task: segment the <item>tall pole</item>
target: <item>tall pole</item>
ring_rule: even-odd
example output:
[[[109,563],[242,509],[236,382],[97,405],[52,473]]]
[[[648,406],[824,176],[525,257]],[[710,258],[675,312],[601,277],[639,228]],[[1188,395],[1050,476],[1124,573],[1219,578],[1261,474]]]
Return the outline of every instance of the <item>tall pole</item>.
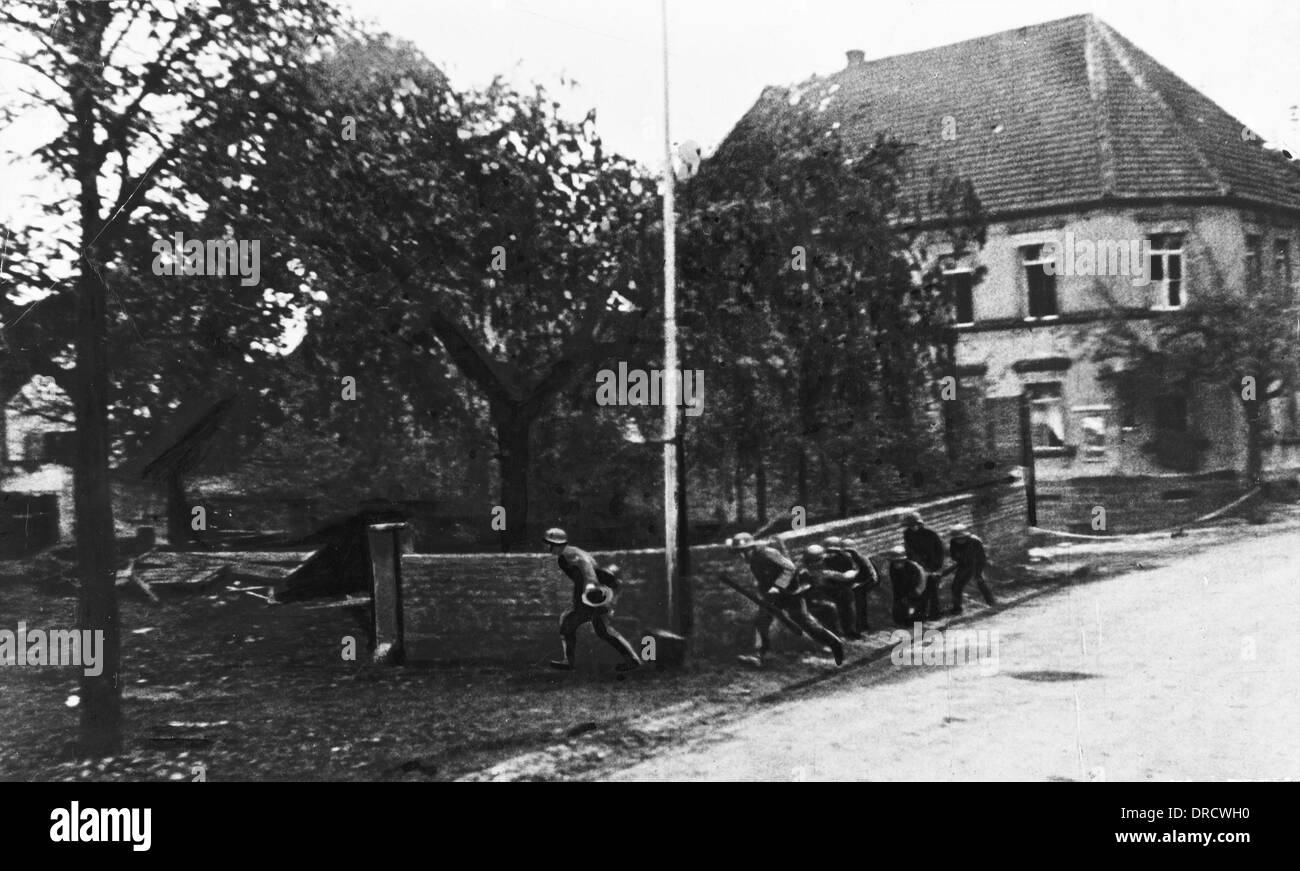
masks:
[[[664,354],[663,391],[664,429],[663,434],[664,484],[663,495],[665,530],[665,570],[666,598],[671,630],[678,632],[682,630],[677,598],[678,584],[678,510],[676,441],[678,433],[678,371],[675,299],[675,218],[674,179],[669,108],[669,68],[667,0],[661,0],[663,48],[664,147],[663,208],[664,266]]]

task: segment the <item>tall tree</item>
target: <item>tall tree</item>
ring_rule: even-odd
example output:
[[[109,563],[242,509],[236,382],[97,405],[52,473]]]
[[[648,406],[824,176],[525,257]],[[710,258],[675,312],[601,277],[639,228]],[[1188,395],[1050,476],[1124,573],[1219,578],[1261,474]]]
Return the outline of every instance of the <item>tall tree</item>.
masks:
[[[330,291],[308,323],[310,350],[324,366],[358,370],[388,381],[398,401],[425,420],[451,402],[485,405],[500,471],[500,501],[507,519],[501,545],[506,549],[522,543],[528,525],[533,426],[564,388],[602,363],[630,355],[648,317],[656,240],[650,186],[634,163],[604,149],[592,114],[570,119],[542,88],[523,94],[497,81],[479,93],[455,94],[439,70],[408,45],[383,36],[362,36],[313,65],[301,80],[307,102],[288,90],[269,94],[287,101],[276,108],[278,149],[267,149],[252,186],[260,206],[249,214],[297,253],[311,282]]]
[[[111,296],[125,322],[134,314],[119,295],[115,277],[145,270],[142,264],[125,261],[126,252],[169,218],[190,221],[202,207],[186,201],[186,180],[176,169],[193,150],[223,86],[231,82],[272,81],[327,29],[333,11],[317,0],[238,1],[219,4],[125,0],[105,2],[16,0],[0,11],[7,60],[24,64],[38,76],[23,105],[5,108],[1,121],[33,109],[51,113],[57,133],[35,153],[49,175],[47,214],[68,213],[68,236],[40,244],[41,228],[20,229],[5,289],[7,326],[30,318],[25,334],[9,345],[27,359],[9,369],[37,371],[61,360],[74,363],[72,378],[61,376],[71,387],[78,436],[74,475],[81,628],[103,632],[105,667],[99,676],[82,678],[80,750],[89,755],[113,754],[121,746],[120,643],[114,569],[114,526],[109,476],[111,383],[113,378]],[[51,316],[71,308],[73,330]],[[14,314],[15,291],[28,302]]]
[[[795,500],[807,508],[816,491],[834,494],[836,512],[848,511],[853,467],[885,451],[899,471],[914,470],[925,453],[921,440],[936,381],[951,367],[953,312],[941,281],[939,258],[918,254],[923,231],[947,242],[945,253],[959,255],[982,242],[982,215],[968,183],[940,177],[930,179],[924,228],[901,195],[908,170],[906,146],[883,138],[865,146],[846,140],[839,124],[810,99],[792,102],[774,91],[746,116],[715,155],[706,162],[684,197],[683,265],[689,346],[708,358],[715,377],[710,409],[721,412],[727,437],[745,462],[760,471],[773,453],[792,456]]]

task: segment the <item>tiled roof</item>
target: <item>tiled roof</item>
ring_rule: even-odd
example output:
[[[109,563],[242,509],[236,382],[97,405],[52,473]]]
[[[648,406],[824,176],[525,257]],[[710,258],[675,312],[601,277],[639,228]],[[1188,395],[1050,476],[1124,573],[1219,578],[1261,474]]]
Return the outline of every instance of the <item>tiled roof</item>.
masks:
[[[931,169],[971,179],[986,209],[993,215],[1030,209],[1065,207],[1107,199],[1228,197],[1300,210],[1300,169],[1243,134],[1244,125],[1092,15],[1080,15],[924,51],[854,64],[828,77],[817,77],[792,88],[767,88],[752,115],[767,101],[812,100],[832,120],[844,120],[846,135],[866,145],[882,131],[914,145],[915,179],[923,179]]]

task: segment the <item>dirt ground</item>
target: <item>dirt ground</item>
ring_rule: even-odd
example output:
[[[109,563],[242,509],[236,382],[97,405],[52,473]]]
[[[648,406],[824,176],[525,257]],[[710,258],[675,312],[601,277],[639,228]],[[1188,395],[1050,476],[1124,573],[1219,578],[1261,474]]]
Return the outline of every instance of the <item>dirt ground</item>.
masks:
[[[829,659],[793,651],[787,637],[775,638],[780,655],[762,672],[747,669],[730,657],[696,661],[680,674],[645,669],[622,680],[612,674],[559,674],[525,664],[385,667],[369,664],[357,611],[313,602],[271,605],[247,594],[225,588],[154,604],[141,596],[123,595],[125,752],[115,759],[90,762],[74,758],[76,669],[0,666],[0,780],[193,780],[201,775],[208,780],[441,780],[473,777],[549,748],[583,748],[569,764],[590,767],[619,756],[644,757],[681,741],[680,729],[644,726],[689,711],[691,720],[748,706],[835,676]],[[1165,536],[1037,550],[1035,561],[994,578],[1005,609],[1075,584],[1157,566],[1172,555],[1231,541],[1247,528],[1242,520],[1171,539]],[[35,583],[32,561],[0,562],[0,628],[73,627],[76,598],[69,587]],[[853,644],[850,662],[860,665],[888,648],[888,630]],[[1277,507],[1267,527],[1300,528],[1300,510]],[[510,769],[510,779],[539,779],[569,774],[525,765]],[[358,662],[340,657],[340,639],[347,634],[358,638]],[[885,626],[883,595],[878,593],[876,626]],[[985,607],[968,597],[967,620]]]

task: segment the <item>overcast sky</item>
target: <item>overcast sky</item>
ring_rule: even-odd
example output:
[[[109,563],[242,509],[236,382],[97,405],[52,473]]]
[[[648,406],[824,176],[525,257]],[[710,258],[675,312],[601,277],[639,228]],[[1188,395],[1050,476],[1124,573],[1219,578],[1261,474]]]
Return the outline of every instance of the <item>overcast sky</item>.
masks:
[[[1293,0],[1095,0],[919,0],[893,3],[858,0],[668,0],[673,140],[697,140],[708,151],[722,139],[767,84],[789,84],[843,67],[846,49],[862,48],[869,59],[934,47],[1022,26],[1090,11],[1266,138],[1284,136],[1290,107],[1300,103],[1300,4]],[[595,106],[602,136],[616,150],[652,165],[659,164],[663,98],[660,0],[475,0],[471,2],[422,2],[418,0],[350,0],[357,15],[414,42],[461,87],[485,84],[497,73],[553,86],[563,76],[576,79],[581,88],[562,100],[578,114]]]
[[[1139,0],[919,0],[891,3],[860,0],[668,0],[673,139],[694,139],[710,152],[768,84],[788,84],[843,67],[847,49],[860,48],[871,58],[924,49],[1008,29],[1091,11],[1268,139],[1284,138],[1300,149],[1300,133],[1287,128],[1290,107],[1300,104],[1300,4],[1293,0]],[[344,0],[361,17],[414,42],[461,87],[481,86],[500,73],[522,85],[535,80],[547,85],[575,116],[596,107],[599,128],[609,146],[650,166],[660,165],[663,99],[660,0]],[[41,193],[28,162],[9,164],[0,156],[0,221],[34,214],[33,203],[21,195]],[[52,132],[47,119],[30,118],[0,133],[0,152],[28,153]],[[0,79],[0,99],[15,99],[23,81],[20,70],[6,64]],[[578,89],[559,92],[560,77],[576,79]]]

